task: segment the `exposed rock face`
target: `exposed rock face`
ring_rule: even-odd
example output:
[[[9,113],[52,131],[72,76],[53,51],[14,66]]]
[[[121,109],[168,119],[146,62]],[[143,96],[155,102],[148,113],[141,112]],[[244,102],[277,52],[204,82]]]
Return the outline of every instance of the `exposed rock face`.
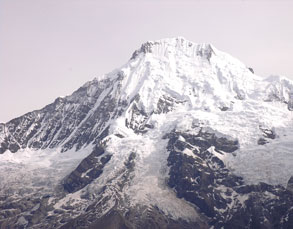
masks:
[[[293,95],[292,91],[289,95],[288,106],[288,110],[293,111]]]
[[[264,145],[270,142],[270,139],[275,139],[277,135],[276,134],[274,130],[272,128],[272,130],[259,126],[261,127],[259,127],[263,134],[263,137],[259,138],[258,143],[257,141],[258,145]]]
[[[292,192],[293,192],[293,175],[289,180],[287,185],[287,189]]]
[[[140,98],[137,95],[132,103],[132,105],[129,110],[129,114],[125,121],[125,125],[133,130],[137,133],[142,132],[144,132],[145,125],[150,115],[142,108],[140,108],[139,109],[138,104]]]
[[[211,142],[208,133],[200,133],[194,136],[175,132],[168,136],[169,140],[168,147],[170,154],[168,158],[168,163],[170,167],[170,171],[169,186],[175,189],[178,197],[186,199],[196,205],[204,215],[210,217],[210,224],[217,228],[291,228],[293,225],[293,217],[292,213],[293,195],[283,187],[279,186],[273,186],[263,183],[256,185],[245,185],[243,179],[234,175],[228,170],[220,159],[224,154],[234,152],[237,148],[237,141],[233,141],[221,138],[220,142],[225,144],[218,144],[219,140],[216,138]],[[288,189],[291,189],[291,178],[288,184]]]
[[[3,139],[1,142],[0,152],[4,152],[8,150],[15,152],[22,148],[27,147],[37,149],[53,148],[62,145],[63,151],[70,149],[74,146],[78,149],[90,143],[97,138],[106,127],[107,121],[112,118],[117,116],[123,110],[123,106],[117,106],[121,102],[113,98],[115,95],[113,81],[107,79],[99,82],[95,80],[86,84],[71,95],[64,98],[59,98],[53,103],[40,110],[28,113],[5,124],[3,130]],[[122,75],[117,77],[117,81],[121,80],[123,77]]]
[[[94,180],[99,177],[102,172],[103,172],[103,168],[107,162],[111,159],[111,155],[107,154],[108,155],[102,155],[104,154],[104,150],[101,146],[96,146],[91,154],[82,161],[79,165],[69,176],[64,179],[63,185],[65,190],[71,193],[75,192],[81,189],[92,182]]]
[[[253,68],[249,67],[248,69],[253,73],[254,73],[254,72]]]
[[[146,209],[141,213],[141,209],[122,211],[117,210],[113,209],[102,217],[97,219],[92,222],[84,222],[84,215],[66,224],[61,227],[62,229],[77,228],[100,228],[115,229],[119,228],[123,229],[144,228],[165,229],[169,228],[176,229],[194,229],[201,228],[205,229],[209,228],[208,225],[200,222],[198,223],[187,222],[182,220],[174,220],[165,215],[156,208]]]

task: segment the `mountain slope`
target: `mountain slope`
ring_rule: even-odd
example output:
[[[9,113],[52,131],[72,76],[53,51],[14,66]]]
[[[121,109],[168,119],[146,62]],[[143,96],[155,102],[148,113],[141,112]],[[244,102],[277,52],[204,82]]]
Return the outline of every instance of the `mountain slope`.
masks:
[[[1,214],[0,225],[14,225],[36,227],[88,228],[92,227],[125,228],[198,228],[219,227],[262,228],[279,227],[288,228],[292,227],[293,199],[290,187],[286,189],[287,183],[293,174],[292,139],[293,82],[283,77],[275,76],[264,78],[257,76],[241,62],[209,44],[195,44],[181,37],[144,43],[124,66],[98,79],[88,82],[71,95],[57,99],[51,104],[40,110],[31,112],[1,125],[0,141],[2,185],[0,193],[3,197],[0,204]],[[21,192],[19,170],[30,175],[23,183],[29,187]],[[30,182],[33,180],[47,180],[47,182]],[[19,205],[24,206],[21,211],[16,211]],[[56,167],[60,176],[56,176]],[[16,181],[11,183],[11,176]]]

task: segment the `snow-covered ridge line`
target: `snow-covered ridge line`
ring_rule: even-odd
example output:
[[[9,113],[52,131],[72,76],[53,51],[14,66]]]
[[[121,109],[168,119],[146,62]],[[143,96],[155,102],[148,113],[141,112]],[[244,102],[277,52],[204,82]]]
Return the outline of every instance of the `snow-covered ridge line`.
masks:
[[[252,73],[243,63],[227,54],[218,50],[210,44],[196,44],[181,37],[146,42],[134,54],[132,59],[120,68],[100,78],[96,78],[86,83],[71,95],[61,98],[57,98],[55,102],[40,110],[34,111],[12,120],[4,125],[10,131],[5,133],[4,128],[0,129],[0,153],[8,149],[14,152],[21,148],[53,148],[66,143],[64,150],[70,149],[76,145],[78,149],[96,140],[99,131],[106,128],[95,124],[93,129],[89,123],[96,123],[102,112],[105,119],[113,119],[124,112],[127,119],[133,119],[134,103],[137,110],[145,115],[136,115],[136,117],[146,121],[152,113],[159,113],[178,109],[189,110],[200,110],[206,112],[216,112],[223,110],[239,112],[243,109],[248,109],[243,105],[250,100],[254,103],[270,105],[274,102],[287,104],[289,110],[293,109],[293,82],[283,77],[271,77],[264,79]],[[86,130],[85,132],[75,131],[78,129]],[[97,107],[95,105],[96,101],[100,101]],[[105,96],[105,90],[110,91]]]
[[[212,44],[206,43],[197,44],[187,40],[183,37],[177,37],[175,38],[170,38],[162,39],[154,41],[148,41],[142,44],[142,45],[139,49],[134,52],[131,59],[133,59],[137,57],[140,53],[151,53],[155,55],[165,55],[166,50],[170,51],[170,49],[174,48],[181,51],[182,52],[186,55],[193,56],[197,56],[199,55],[204,56],[209,59],[212,54],[216,54],[218,51]]]

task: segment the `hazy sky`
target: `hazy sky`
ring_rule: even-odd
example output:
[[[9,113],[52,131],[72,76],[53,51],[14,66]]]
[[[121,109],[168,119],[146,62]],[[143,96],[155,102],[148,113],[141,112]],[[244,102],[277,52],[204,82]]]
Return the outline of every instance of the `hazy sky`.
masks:
[[[57,96],[70,94],[85,82],[95,77],[111,71],[127,62],[134,50],[140,47],[143,42],[162,38],[182,36],[196,43],[211,43],[220,50],[227,52],[241,60],[248,66],[252,66],[257,74],[265,76],[272,74],[283,74],[293,79],[293,0],[286,0],[209,0],[111,0],[0,0],[0,121],[4,122],[30,111],[41,108],[54,100]]]

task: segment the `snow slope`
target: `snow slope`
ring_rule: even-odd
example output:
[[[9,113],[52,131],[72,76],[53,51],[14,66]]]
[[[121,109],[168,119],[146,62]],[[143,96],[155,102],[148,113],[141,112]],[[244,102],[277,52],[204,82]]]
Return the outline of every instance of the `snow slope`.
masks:
[[[279,76],[265,78],[255,75],[242,63],[236,59],[208,44],[195,44],[182,38],[175,38],[146,43],[141,49],[136,52],[137,56],[121,69],[124,75],[122,82],[122,93],[121,98],[130,101],[135,95],[139,94],[138,108],[146,113],[147,118],[143,122],[153,125],[162,136],[175,128],[185,132],[191,130],[194,122],[199,123],[203,127],[210,127],[213,131],[218,132],[239,140],[240,147],[235,156],[227,155],[227,163],[235,173],[243,176],[249,183],[266,182],[272,184],[280,184],[285,185],[293,172],[292,148],[291,139],[287,135],[292,136],[292,112],[287,108],[293,88],[293,83],[288,79]],[[257,141],[263,134],[260,128],[275,129],[278,138],[274,142],[264,145],[258,145]],[[170,113],[156,114],[158,101],[165,96],[174,101]],[[124,120],[112,124],[112,130],[125,130]],[[129,119],[131,106],[120,119]],[[125,145],[134,145],[130,141]],[[282,148],[277,146],[282,144]]]
[[[0,196],[4,196],[16,198],[21,197],[26,194],[29,194],[42,196],[52,194],[63,178],[69,174],[80,162],[85,157],[91,152],[91,146],[90,146],[80,151],[68,151],[64,153],[60,153],[60,149],[53,149],[39,150],[37,151],[29,149],[20,150],[16,153],[12,153],[8,151],[3,154],[0,154]]]

